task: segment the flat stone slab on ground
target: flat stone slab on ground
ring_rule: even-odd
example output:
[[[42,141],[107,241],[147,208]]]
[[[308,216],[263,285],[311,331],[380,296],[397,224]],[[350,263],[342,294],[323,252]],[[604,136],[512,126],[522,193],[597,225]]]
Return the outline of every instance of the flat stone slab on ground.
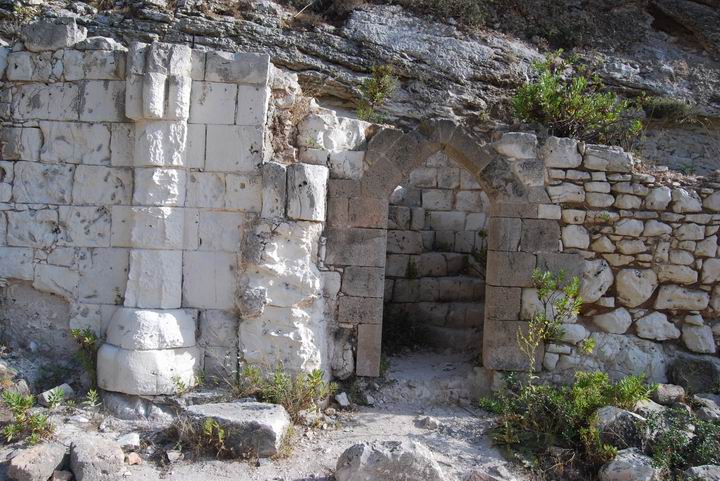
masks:
[[[202,423],[205,419],[210,418],[218,422],[225,431],[225,446],[233,452],[235,456],[244,457],[256,456],[262,458],[273,456],[277,454],[290,426],[290,419],[286,411],[282,406],[267,403],[253,402],[231,402],[227,403],[215,403],[191,406],[185,411],[194,423]]]

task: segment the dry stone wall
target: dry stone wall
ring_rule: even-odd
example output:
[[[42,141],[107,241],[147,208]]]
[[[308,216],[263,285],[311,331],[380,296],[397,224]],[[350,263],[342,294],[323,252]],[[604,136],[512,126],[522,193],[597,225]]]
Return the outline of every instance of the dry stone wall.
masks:
[[[486,223],[490,200],[468,171],[453,163],[442,151],[411,172],[407,182],[395,190],[390,198],[383,322],[386,335],[396,336],[400,342],[407,338],[409,332],[417,332],[417,340],[442,348],[465,349],[479,354],[482,344],[481,334],[484,318]]]

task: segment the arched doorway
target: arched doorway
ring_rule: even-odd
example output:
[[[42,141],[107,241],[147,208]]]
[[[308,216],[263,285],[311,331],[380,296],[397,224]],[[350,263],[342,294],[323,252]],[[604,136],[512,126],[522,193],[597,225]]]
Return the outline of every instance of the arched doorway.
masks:
[[[537,153],[537,141],[534,135],[510,133],[495,142],[469,132],[451,121],[428,121],[415,130],[406,133],[393,129],[381,129],[368,143],[362,178],[330,184],[328,199],[327,264],[343,268],[342,284],[344,296],[339,299],[338,324],[356,328],[356,374],[362,376],[378,376],[380,363],[389,199],[394,190],[405,181],[413,170],[441,151],[470,174],[490,199],[487,223],[487,262],[483,348],[483,366],[490,369],[516,370],[525,368],[526,362],[516,345],[517,330],[526,328],[527,323],[519,320],[522,287],[531,287],[531,275],[534,268],[558,269],[565,260],[559,250],[560,228],[555,213],[546,208],[550,203],[545,187],[545,168]]]

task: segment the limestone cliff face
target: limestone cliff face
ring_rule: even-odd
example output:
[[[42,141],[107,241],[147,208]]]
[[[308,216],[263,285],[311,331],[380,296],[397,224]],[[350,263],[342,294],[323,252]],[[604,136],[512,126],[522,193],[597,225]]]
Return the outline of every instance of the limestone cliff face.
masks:
[[[305,91],[332,108],[354,110],[359,86],[374,65],[391,63],[399,74],[401,86],[383,110],[388,122],[407,127],[427,117],[453,118],[476,128],[489,129],[512,120],[506,103],[513,90],[527,78],[530,63],[548,50],[561,46],[570,49],[594,64],[607,82],[623,94],[665,96],[688,102],[702,119],[702,124],[650,127],[642,151],[648,159],[663,165],[673,156],[675,167],[690,167],[700,174],[717,168],[720,149],[717,132],[720,128],[720,14],[716,0],[664,0],[621,2],[613,0],[579,0],[571,2],[552,0],[513,0],[492,8],[482,29],[469,30],[428,17],[419,17],[397,6],[362,4],[332,24],[316,19],[312,23],[283,6],[267,1],[244,4],[202,0],[181,0],[174,5],[164,0],[115,2],[116,8],[99,11],[85,3],[56,1],[36,7],[42,15],[72,15],[89,28],[89,34],[111,36],[123,41],[157,39],[228,50],[262,51],[271,55],[274,64],[296,72]],[[5,20],[0,22],[0,32],[11,41],[16,24],[10,12],[24,1],[5,0]]]

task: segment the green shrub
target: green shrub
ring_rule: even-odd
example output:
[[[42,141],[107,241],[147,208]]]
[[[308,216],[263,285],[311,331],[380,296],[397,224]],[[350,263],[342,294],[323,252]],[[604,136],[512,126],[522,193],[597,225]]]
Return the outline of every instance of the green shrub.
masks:
[[[100,346],[100,341],[96,334],[89,328],[83,329],[71,329],[70,334],[79,346],[76,356],[81,365],[90,378],[91,385],[95,387],[97,380],[97,352]]]
[[[619,99],[615,94],[607,90],[600,78],[572,60],[566,61],[560,57],[561,50],[532,65],[538,78],[520,87],[512,100],[512,105],[515,116],[522,121],[539,123],[547,127],[554,136],[570,137],[589,142],[621,145],[628,148],[642,131],[642,124],[633,109],[634,105],[631,101]]]
[[[577,276],[566,282],[565,275],[562,271],[556,274],[546,271],[535,269],[532,274],[532,282],[537,291],[537,297],[542,307],[529,321],[527,334],[518,331],[518,345],[528,359],[528,369],[530,373],[534,372],[536,363],[536,353],[541,343],[560,340],[563,335],[562,324],[569,321],[579,313],[583,301],[579,296],[580,281]]]
[[[326,383],[323,378],[323,373],[319,370],[314,370],[308,373],[302,373],[292,376],[279,367],[267,375],[263,375],[261,369],[255,366],[245,366],[241,372],[235,385],[235,392],[238,397],[244,397],[253,396],[264,402],[282,405],[287,411],[293,421],[297,421],[301,411],[316,408],[338,389],[334,383]]]
[[[6,443],[25,440],[32,445],[50,437],[54,431],[54,427],[48,420],[47,416],[40,413],[31,413],[30,411],[34,403],[34,399],[32,395],[26,395],[5,391],[2,395],[2,401],[12,414],[12,419],[3,427],[3,434]]]
[[[577,465],[593,470],[614,456],[616,449],[601,442],[599,433],[594,424],[594,414],[602,406],[613,405],[624,408],[632,407],[638,401],[646,398],[654,388],[646,384],[641,376],[631,376],[616,383],[610,381],[607,374],[600,372],[578,372],[571,386],[538,385],[531,383],[522,384],[512,383],[509,388],[490,399],[482,400],[481,406],[500,415],[497,426],[491,434],[495,443],[510,448],[516,453],[540,468],[546,458],[546,449],[553,446],[574,451]]]
[[[652,457],[654,464],[664,472],[666,477],[674,479],[682,479],[681,472],[691,467],[709,464],[720,464],[720,421],[707,421],[699,419],[682,407],[675,407],[661,413],[657,413],[650,416],[647,422],[648,432],[653,434],[649,438],[647,449]]]
[[[360,119],[372,122],[379,123],[383,121],[383,116],[376,110],[383,105],[391,94],[396,90],[398,81],[391,66],[387,65],[372,66],[371,73],[371,77],[363,81],[360,87],[362,98],[358,104],[357,114]]]
[[[642,106],[648,118],[656,120],[667,120],[673,122],[681,122],[690,119],[692,109],[687,103],[670,98],[658,97],[650,97],[644,101]]]

